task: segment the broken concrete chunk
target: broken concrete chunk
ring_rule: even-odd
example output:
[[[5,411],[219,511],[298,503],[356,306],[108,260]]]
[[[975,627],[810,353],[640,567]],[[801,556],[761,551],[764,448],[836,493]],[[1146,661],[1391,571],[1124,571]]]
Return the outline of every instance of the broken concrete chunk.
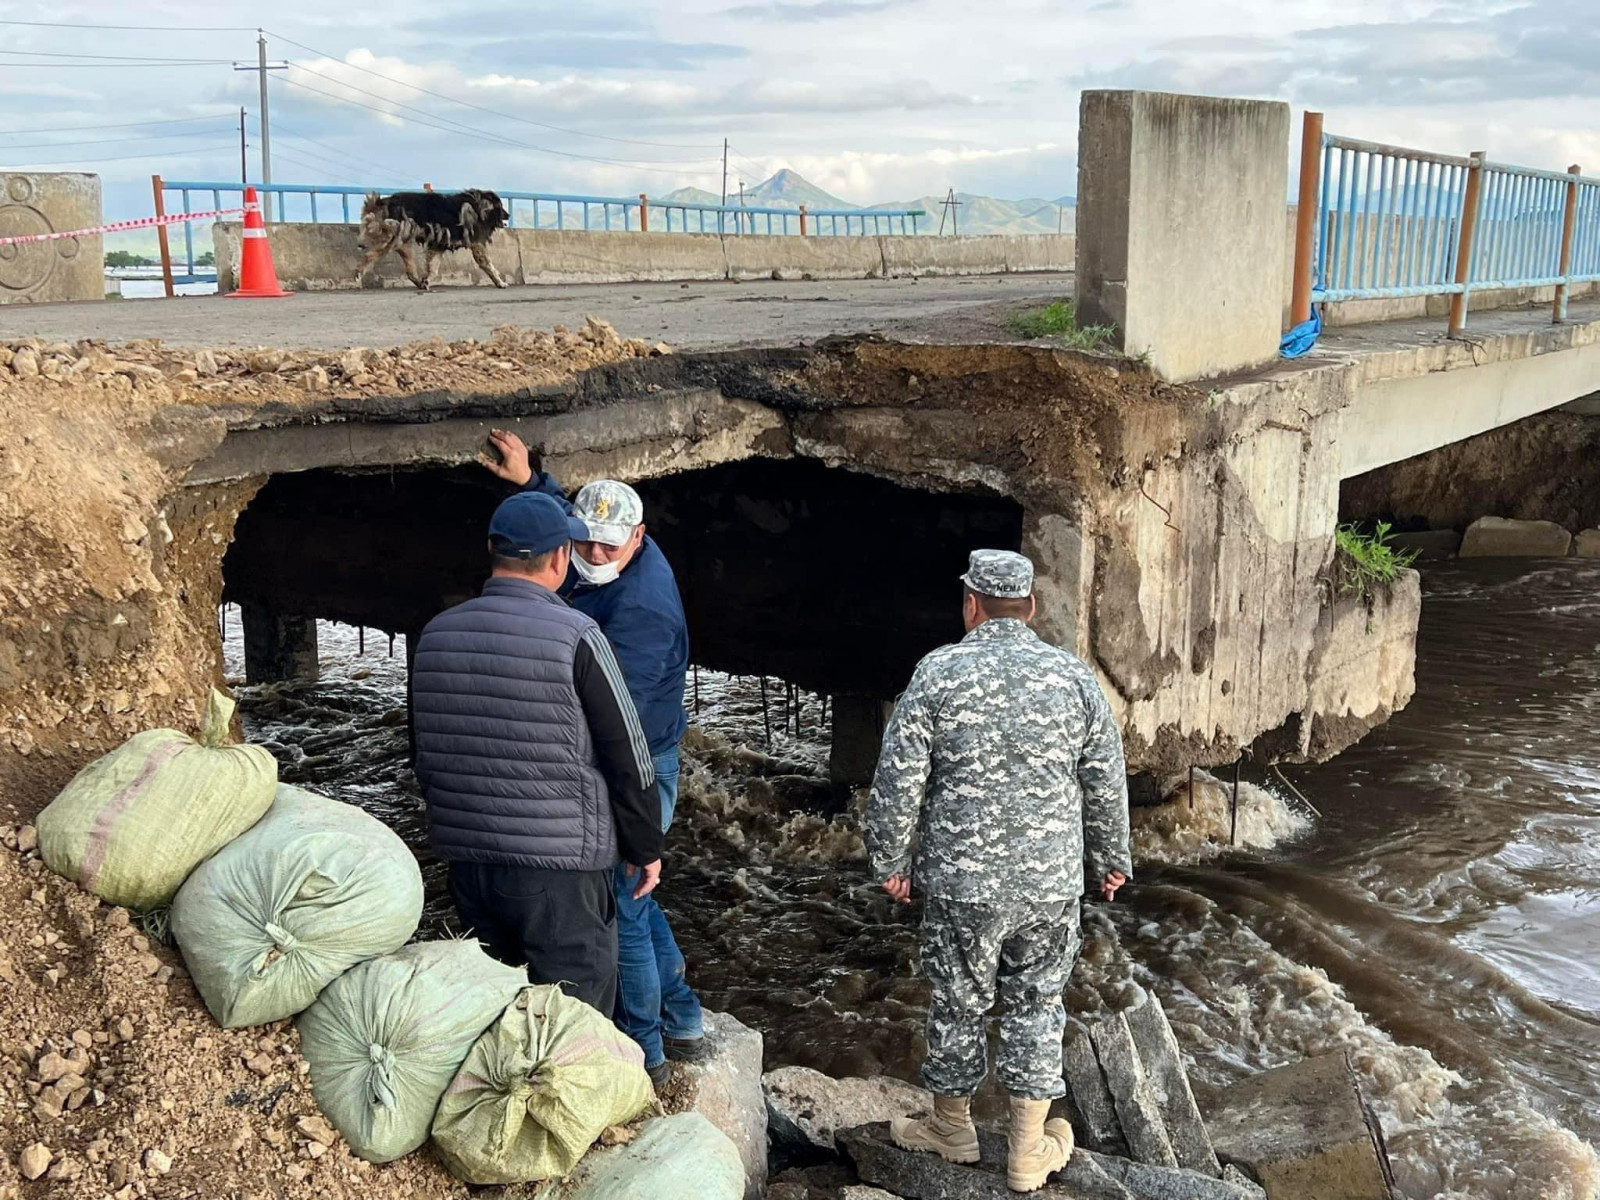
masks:
[[[1571,550],[1572,536],[1565,528],[1553,522],[1516,520],[1487,516],[1472,523],[1466,531],[1459,552],[1462,558],[1485,557],[1566,557]]]
[[[1143,1003],[1124,1011],[1123,1015],[1138,1051],[1145,1075],[1158,1104],[1168,1138],[1178,1166],[1217,1177],[1221,1170],[1182,1063],[1181,1052],[1159,1000],[1148,992]]]
[[[746,1200],[759,1200],[765,1190],[768,1150],[767,1111],[762,1089],[763,1037],[730,1015],[708,1011],[704,1014],[706,1058],[698,1062],[674,1064],[674,1084],[685,1110],[702,1115],[731,1140],[738,1149],[746,1173]]]
[[[767,1073],[762,1080],[767,1109],[769,1134],[775,1143],[797,1149],[815,1148],[830,1153],[836,1152],[835,1133],[839,1130],[931,1110],[930,1094],[905,1082],[885,1077],[836,1079],[805,1067],[783,1067]]]
[[[1144,1069],[1123,1012],[1117,1011],[1091,1023],[1089,1027],[1096,1054],[1132,1158],[1140,1162],[1170,1167],[1179,1165],[1168,1137],[1162,1113]]]
[[[1068,1091],[1063,1103],[1067,1118],[1074,1128],[1079,1144],[1090,1150],[1113,1155],[1126,1155],[1127,1148],[1111,1095],[1105,1083],[1090,1035],[1086,1027],[1074,1020],[1069,1023],[1063,1045],[1063,1069]]]
[[[1579,532],[1574,542],[1573,552],[1577,557],[1592,558],[1600,558],[1600,529],[1590,529]]]
[[[1343,1053],[1309,1059],[1249,1077],[1220,1093],[1207,1121],[1219,1158],[1248,1168],[1264,1185],[1269,1200],[1295,1200],[1314,1195],[1320,1200],[1392,1200],[1394,1180],[1379,1126],[1362,1101],[1356,1077]]]
[[[837,1138],[864,1183],[882,1188],[906,1200],[1013,1200],[1004,1175],[1008,1144],[1004,1135],[979,1130],[981,1161],[975,1167],[950,1164],[931,1154],[901,1150],[890,1141],[886,1123],[841,1132]],[[1223,1180],[1183,1170],[1136,1163],[1079,1149],[1065,1168],[1051,1177],[1043,1188],[1030,1194],[1040,1200],[1253,1200],[1250,1192]]]

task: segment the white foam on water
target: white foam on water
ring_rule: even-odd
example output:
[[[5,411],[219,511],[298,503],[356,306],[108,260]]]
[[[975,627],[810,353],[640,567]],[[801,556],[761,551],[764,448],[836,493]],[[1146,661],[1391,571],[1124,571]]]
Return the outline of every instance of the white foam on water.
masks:
[[[1232,785],[1204,771],[1196,771],[1192,802],[1187,776],[1173,778],[1161,789],[1167,798],[1162,804],[1133,809],[1131,845],[1136,862],[1195,863],[1217,858],[1239,849],[1267,851],[1310,830],[1311,818],[1272,789],[1244,781],[1240,782],[1236,832],[1232,812]]]

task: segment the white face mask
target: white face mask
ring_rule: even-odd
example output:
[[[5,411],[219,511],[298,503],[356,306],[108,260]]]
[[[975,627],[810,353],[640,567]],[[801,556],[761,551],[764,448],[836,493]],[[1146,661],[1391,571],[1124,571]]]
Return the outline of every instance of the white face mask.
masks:
[[[621,568],[620,560],[597,566],[589,563],[581,554],[574,551],[571,557],[572,564],[584,582],[591,585],[599,586],[611,583],[618,578]]]

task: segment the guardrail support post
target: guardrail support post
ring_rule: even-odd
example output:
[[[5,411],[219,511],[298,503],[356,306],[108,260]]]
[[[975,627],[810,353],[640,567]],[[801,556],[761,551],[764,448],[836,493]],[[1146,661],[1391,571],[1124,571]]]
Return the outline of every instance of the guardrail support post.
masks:
[[[1468,308],[1468,285],[1471,273],[1471,258],[1477,222],[1484,164],[1486,157],[1486,151],[1473,151],[1465,187],[1456,255],[1454,282],[1463,288],[1452,296],[1448,332],[1449,337],[1459,337],[1465,326]]]
[[[642,193],[639,196],[641,213],[640,232],[649,232],[648,219],[648,199],[646,194]]]
[[[175,293],[168,233],[166,224],[159,224],[157,228],[163,275],[165,295],[169,298],[175,297]],[[155,217],[165,217],[164,200],[164,190],[162,178],[158,173],[152,176]]]
[[[801,237],[807,236],[808,230],[808,218],[807,207],[804,203],[799,206],[799,232]]]
[[[1567,185],[1564,208],[1562,237],[1558,271],[1561,281],[1556,285],[1552,313],[1552,323],[1559,324],[1565,323],[1568,294],[1567,277],[1570,273],[1579,191],[1577,178],[1581,173],[1581,166],[1573,165],[1567,169],[1571,179]]]
[[[1298,195],[1291,320],[1291,326],[1296,326],[1311,319],[1315,245],[1315,231],[1318,224],[1324,114],[1307,110],[1303,116],[1302,143]]]

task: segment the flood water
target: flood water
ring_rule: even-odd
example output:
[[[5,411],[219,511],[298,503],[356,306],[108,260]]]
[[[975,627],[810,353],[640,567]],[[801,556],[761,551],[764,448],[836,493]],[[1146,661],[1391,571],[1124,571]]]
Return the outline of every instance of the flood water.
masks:
[[[1162,997],[1201,1090],[1311,1054],[1347,1051],[1383,1124],[1404,1196],[1573,1200],[1600,1192],[1600,1024],[1600,736],[1600,566],[1579,561],[1451,563],[1426,573],[1416,697],[1405,711],[1330,764],[1284,771],[1318,816],[1273,777],[1245,765],[1238,849],[1230,849],[1225,790],[1203,781],[1193,815],[1184,801],[1138,813],[1136,881],[1116,906],[1086,905],[1086,947],[1068,999],[1077,1011],[1124,1003],[1146,988]],[[661,900],[672,918],[704,1000],[763,1030],[769,1067],[796,1062],[836,1074],[887,1073],[915,1080],[926,991],[914,975],[917,910],[901,910],[869,885],[854,816],[862,799],[826,783],[827,729],[816,697],[802,697],[797,734],[778,681],[769,688],[770,744],[757,681],[702,674]],[[400,831],[424,861],[430,931],[452,928],[441,868],[426,855],[422,809],[406,764],[403,646],[370,629],[362,656],[354,629],[322,626],[323,681],[239,689],[248,733],[278,754],[284,779],[369,808]],[[226,632],[230,675],[240,669],[237,614]]]

